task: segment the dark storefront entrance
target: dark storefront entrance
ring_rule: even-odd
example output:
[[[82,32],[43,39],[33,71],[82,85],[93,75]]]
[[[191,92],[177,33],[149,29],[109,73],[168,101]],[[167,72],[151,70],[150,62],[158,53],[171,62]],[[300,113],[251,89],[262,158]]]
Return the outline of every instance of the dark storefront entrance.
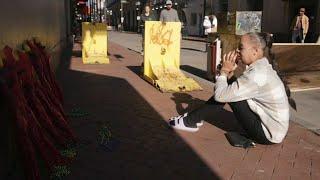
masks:
[[[306,8],[306,13],[305,13],[309,18],[309,31],[306,38],[305,42],[316,42],[318,38],[319,32],[319,25],[320,21],[319,14],[319,1],[317,0],[291,0],[289,3],[290,10],[289,13],[289,22],[292,22],[293,18],[298,14],[300,6]]]

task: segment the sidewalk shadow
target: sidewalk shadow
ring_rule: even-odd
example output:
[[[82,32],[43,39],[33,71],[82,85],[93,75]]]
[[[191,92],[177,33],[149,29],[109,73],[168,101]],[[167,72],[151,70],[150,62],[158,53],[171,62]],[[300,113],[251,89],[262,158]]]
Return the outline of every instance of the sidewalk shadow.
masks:
[[[72,56],[75,57],[82,57],[82,51],[80,50],[75,50],[73,51],[72,52]]]
[[[171,98],[176,104],[176,109],[179,115],[180,114],[185,114],[183,113],[189,112],[194,109],[199,107],[200,106],[206,102],[202,100],[197,98],[193,98],[190,94],[184,93],[173,93]]]
[[[181,64],[180,69],[192,74],[197,76],[203,79],[208,80],[210,80],[207,77],[207,72],[203,70],[187,65],[182,65]]]
[[[193,48],[189,48],[183,47],[180,49],[184,50],[195,51],[200,52],[204,52],[202,53],[206,52],[206,51],[198,49]]]
[[[72,57],[82,57],[82,51],[80,50],[73,50],[72,53]],[[107,53],[108,57],[113,56],[118,60],[121,61],[123,59],[125,58],[121,55],[119,54],[115,54],[111,55],[108,51]]]
[[[221,108],[221,109],[213,111],[209,113],[208,114],[208,118],[204,119],[203,120],[225,131],[237,131],[241,132],[243,131],[240,126],[232,112],[229,111],[223,108]],[[179,115],[181,115],[187,112],[190,112],[205,105],[206,102],[206,101],[196,98],[195,98],[188,94],[184,93],[172,93],[173,97],[171,98],[176,104],[176,108]],[[210,105],[206,105],[207,106],[212,106]]]
[[[141,76],[142,74],[141,70],[142,72],[142,66],[127,66],[127,68],[136,74],[136,75]]]
[[[197,76],[203,79],[208,80],[210,80],[207,77],[206,72],[200,69],[198,69],[188,65],[183,65],[179,67],[182,69],[180,70],[182,70]],[[142,74],[141,69],[142,71],[142,67],[140,66],[127,66],[128,70],[129,69],[133,72],[139,76],[143,75]]]
[[[121,60],[125,58],[121,55],[119,54],[118,54],[113,54],[113,56],[119,61],[123,61]]]
[[[200,174],[202,179],[221,179],[197,154],[176,132],[169,128],[161,115],[140,94],[144,92],[139,92],[125,79],[107,75],[95,74],[94,70],[101,69],[105,69],[103,65],[99,66],[98,65],[86,67],[85,72],[80,69],[71,70],[68,66],[61,66],[64,68],[59,70],[58,78],[63,88],[65,99],[66,108],[70,110],[71,104],[76,104],[90,113],[90,117],[82,119],[76,118],[69,120],[79,139],[86,139],[89,143],[77,151],[78,155],[71,168],[71,174],[65,179],[133,179],[172,179],[181,179],[181,177],[187,177],[191,179],[198,179]],[[103,123],[107,123],[110,128],[112,136],[119,141],[118,147],[111,152],[107,152],[99,148],[99,144],[97,140],[97,125]],[[91,67],[93,68],[93,73],[89,73]],[[133,71],[137,71],[136,66]]]

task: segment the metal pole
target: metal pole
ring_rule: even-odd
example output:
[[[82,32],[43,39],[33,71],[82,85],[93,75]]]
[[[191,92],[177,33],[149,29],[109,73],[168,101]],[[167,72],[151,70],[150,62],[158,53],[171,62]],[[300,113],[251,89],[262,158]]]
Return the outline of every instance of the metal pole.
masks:
[[[108,19],[107,15],[108,17],[107,12],[107,0],[106,0],[104,5],[103,12],[105,18],[105,22],[108,26],[108,21],[107,23]]]
[[[88,8],[89,12],[88,17],[90,19],[86,21],[89,21],[91,20],[91,4],[90,0],[88,2]]]
[[[93,0],[93,22],[95,22],[96,16],[96,15],[95,8],[96,10],[95,5],[95,0]]]
[[[102,20],[102,15],[101,11],[102,7],[101,0],[99,0],[99,13],[100,19],[99,21],[101,24]]]
[[[206,5],[206,0],[204,0],[204,6],[203,4],[204,9],[203,7],[203,12],[202,21],[206,15],[206,9],[207,3]],[[202,34],[204,35],[204,30],[202,30]],[[203,28],[202,27],[202,29],[203,29]]]
[[[92,9],[91,13],[92,11],[91,18],[91,22],[93,22],[94,18],[94,0],[91,0],[91,11]]]
[[[204,0],[204,3],[203,8],[204,6],[203,13],[203,18],[206,14],[206,0]]]
[[[94,0],[94,22],[96,22],[98,14],[97,13],[97,0]]]
[[[120,1],[120,5],[121,13],[120,11],[121,16],[120,20],[121,26],[121,32],[123,29],[123,5],[122,1]]]
[[[136,28],[137,34],[138,32],[138,22],[137,18],[138,14],[138,7],[136,2],[136,17],[135,15]]]
[[[93,1],[94,0],[91,0],[90,5],[90,10],[91,8],[90,15],[90,22],[94,21],[93,20],[94,14],[93,10],[94,12]]]

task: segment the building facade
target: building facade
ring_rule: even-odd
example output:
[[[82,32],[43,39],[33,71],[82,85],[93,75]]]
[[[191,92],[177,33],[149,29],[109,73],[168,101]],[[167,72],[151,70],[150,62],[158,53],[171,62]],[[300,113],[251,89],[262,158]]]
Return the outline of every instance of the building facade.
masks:
[[[55,68],[59,62],[61,53],[65,48],[68,42],[72,39],[70,11],[71,7],[70,1],[66,0],[55,1],[47,0],[32,0],[28,1],[20,0],[13,0],[9,1],[3,1],[0,8],[0,18],[1,22],[0,27],[0,32],[1,42],[0,46],[1,50],[5,45],[7,45],[13,48],[20,46],[24,41],[36,36],[42,43],[52,51],[52,64]]]
[[[301,0],[176,0],[173,7],[177,9],[180,19],[183,23],[186,33],[193,36],[203,36],[203,29],[202,24],[205,15],[219,14],[224,13],[233,13],[237,11],[262,11],[262,31],[273,33],[275,38],[276,42],[290,42],[290,38],[291,34],[290,29],[291,22],[297,13],[300,7],[306,7],[306,14],[309,18],[310,22],[309,32],[306,39],[306,42],[314,42],[318,38],[320,30],[320,4],[319,0],[307,0],[309,1]],[[140,15],[145,4],[150,4],[153,8],[153,12],[158,15],[163,8],[165,8],[165,0],[139,0],[135,1],[123,0],[123,4],[120,0],[107,1],[107,8],[113,11],[112,20],[112,25],[117,26],[121,21],[121,5],[122,3],[123,16],[124,20],[123,25],[123,30],[134,31],[138,31],[139,22],[136,17]],[[219,21],[222,21],[219,16],[218,21],[218,29],[219,27]]]

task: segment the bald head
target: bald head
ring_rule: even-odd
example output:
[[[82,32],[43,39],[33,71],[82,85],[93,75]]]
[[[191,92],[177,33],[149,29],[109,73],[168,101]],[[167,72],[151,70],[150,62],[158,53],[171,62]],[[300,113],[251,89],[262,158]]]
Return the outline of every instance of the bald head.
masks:
[[[257,33],[248,33],[244,35],[243,34],[243,38],[249,39],[248,40],[247,42],[249,43],[256,48],[262,49],[263,50],[266,46],[266,42],[263,36],[261,35],[263,34]]]
[[[247,33],[241,37],[241,41],[239,46],[238,51],[240,55],[241,59],[244,64],[248,65],[265,56],[265,51],[269,48],[266,48],[266,43],[267,45],[264,35],[264,33]]]

